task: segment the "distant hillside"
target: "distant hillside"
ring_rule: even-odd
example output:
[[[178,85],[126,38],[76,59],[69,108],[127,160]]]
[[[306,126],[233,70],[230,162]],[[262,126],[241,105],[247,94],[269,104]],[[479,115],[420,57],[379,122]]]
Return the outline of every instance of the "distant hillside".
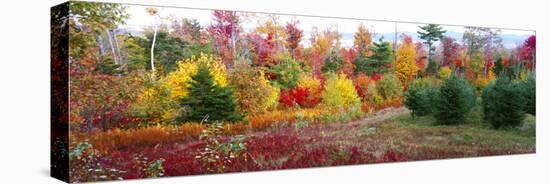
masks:
[[[525,35],[505,34],[501,34],[500,36],[503,40],[503,45],[507,48],[512,48],[519,44],[521,44],[531,35]],[[373,38],[373,40],[378,40],[379,38],[383,36],[385,41],[393,41],[395,36],[395,33],[391,32],[392,33],[380,33],[376,34]],[[448,31],[445,35],[453,38],[457,40],[457,41],[461,41],[462,39],[463,33],[459,32]],[[342,40],[353,40],[354,34],[355,33],[342,33]],[[412,36],[412,37],[415,42],[419,40],[418,34],[415,32],[416,33],[408,32],[403,32],[407,35]],[[399,40],[399,36],[404,33],[397,33],[398,38]],[[346,43],[346,41],[343,42]]]

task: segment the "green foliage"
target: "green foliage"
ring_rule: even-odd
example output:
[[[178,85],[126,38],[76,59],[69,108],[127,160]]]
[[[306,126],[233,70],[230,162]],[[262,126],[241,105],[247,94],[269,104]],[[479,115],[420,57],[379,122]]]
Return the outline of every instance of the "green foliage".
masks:
[[[161,158],[160,160],[156,160],[149,164],[145,171],[148,177],[153,178],[160,177],[164,175],[164,171],[163,164],[162,166],[163,161]]]
[[[439,68],[438,64],[434,61],[430,61],[429,60],[428,65],[426,69],[426,74],[430,75],[434,75],[437,74],[438,68]]]
[[[232,122],[241,120],[242,116],[236,112],[236,105],[233,96],[233,91],[227,87],[222,87],[214,83],[213,77],[209,71],[209,67],[204,63],[200,63],[196,74],[191,77],[189,92],[188,96],[183,97],[181,101],[182,113],[178,120],[189,121],[200,121],[206,118],[213,121],[227,121]]]
[[[392,74],[387,74],[382,77],[378,82],[377,89],[378,93],[386,100],[390,100],[398,98],[402,95],[403,91],[403,87],[396,75]]]
[[[417,32],[418,34],[420,39],[425,40],[423,43],[428,45],[428,61],[432,61],[432,56],[434,53],[435,49],[432,45],[443,38],[443,35],[446,31],[442,29],[442,27],[436,24],[428,24],[424,26],[419,26],[419,28],[423,31],[419,31]]]
[[[70,56],[74,58],[79,58],[84,55],[92,48],[97,48],[96,36],[102,33],[107,29],[116,28],[116,26],[125,22],[129,15],[126,11],[126,7],[120,4],[108,3],[97,3],[73,1],[75,2],[70,2],[69,14],[70,18],[69,24],[70,30],[70,42],[69,46]]]
[[[536,81],[534,73],[531,73],[526,80],[521,83],[521,87],[522,93],[526,103],[525,106],[524,111],[530,114],[535,115],[536,115]]]
[[[454,75],[446,79],[439,90],[439,94],[436,100],[435,109],[435,116],[439,123],[444,124],[456,124],[463,123],[466,117],[471,110],[475,104],[475,100],[476,98],[474,89],[468,84],[468,82]]]
[[[127,65],[126,67],[128,71],[131,71],[145,69],[147,65],[148,67],[149,62],[150,62],[148,57],[149,55],[145,52],[145,48],[141,45],[139,44],[143,41],[140,41],[144,38],[139,37],[129,36],[125,41],[127,60]]]
[[[496,82],[489,84],[482,93],[482,102],[484,115],[484,119],[489,122],[494,128],[513,127],[520,125],[525,116],[524,108],[525,102],[520,83],[514,82],[507,77],[502,76],[497,78]]]
[[[502,58],[498,58],[496,62],[494,63],[494,67],[492,69],[494,73],[498,76],[500,76],[504,74],[506,72],[503,64]]]
[[[436,98],[438,92],[435,85],[432,81],[434,81],[433,78],[431,80],[427,78],[428,79],[417,79],[412,82],[407,91],[404,95],[405,99],[404,103],[407,108],[411,110],[411,114],[413,117],[418,116],[422,116],[432,114],[434,110],[435,100],[435,96]]]
[[[178,37],[170,35],[167,31],[163,30],[159,30],[157,33],[154,54],[155,62],[155,66],[160,66],[162,73],[168,73],[177,69],[177,61],[188,58],[193,55],[186,50],[188,43]],[[147,39],[143,39],[141,44],[144,49],[145,47],[145,53],[150,57],[151,48],[151,44],[153,39],[153,33],[148,31],[145,35]],[[150,70],[150,65],[146,65],[147,69]],[[157,69],[157,67],[154,68]]]
[[[374,42],[369,48],[370,51],[372,51],[372,55],[366,56],[361,52],[355,61],[355,73],[362,73],[366,74],[371,75],[375,73],[379,73],[379,74],[387,72],[389,67],[388,65],[391,63],[393,53],[389,42],[384,42],[382,37],[378,42]]]
[[[332,50],[330,55],[324,60],[324,64],[322,67],[322,71],[326,73],[327,72],[332,72],[336,73],[337,72],[342,68],[343,64],[343,60],[338,54],[335,50]]]
[[[296,60],[292,58],[287,58],[286,60],[281,62],[280,64],[276,65],[271,68],[271,72],[275,75],[274,83],[275,86],[280,87],[284,89],[289,89],[295,87],[299,79],[302,72],[302,68],[299,62]]]

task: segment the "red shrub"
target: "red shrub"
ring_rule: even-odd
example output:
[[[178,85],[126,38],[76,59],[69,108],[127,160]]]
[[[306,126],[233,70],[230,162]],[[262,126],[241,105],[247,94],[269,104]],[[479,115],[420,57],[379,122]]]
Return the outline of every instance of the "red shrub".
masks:
[[[371,77],[371,81],[372,80],[376,82],[380,80],[382,76],[381,74],[375,73],[377,74],[373,74]]]
[[[319,103],[320,102],[320,98],[318,97],[314,97],[314,96],[309,88],[295,87],[295,89],[289,88],[291,89],[285,90],[281,90],[279,102],[285,106],[286,107],[293,107],[297,104],[301,107],[313,107]]]

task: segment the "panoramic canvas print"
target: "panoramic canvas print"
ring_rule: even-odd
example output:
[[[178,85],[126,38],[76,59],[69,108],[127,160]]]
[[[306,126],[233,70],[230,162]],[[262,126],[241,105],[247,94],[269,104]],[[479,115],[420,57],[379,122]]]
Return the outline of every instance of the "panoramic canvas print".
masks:
[[[88,2],[68,2],[51,8],[51,175],[67,182],[85,182],[303,168],[533,153],[536,153],[536,36],[533,30],[510,29],[298,15]]]

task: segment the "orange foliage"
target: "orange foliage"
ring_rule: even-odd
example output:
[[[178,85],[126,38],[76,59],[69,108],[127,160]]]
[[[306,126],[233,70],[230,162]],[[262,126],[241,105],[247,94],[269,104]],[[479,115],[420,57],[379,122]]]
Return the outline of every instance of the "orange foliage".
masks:
[[[205,128],[205,124],[193,123],[186,123],[178,126],[157,126],[134,129],[127,130],[117,129],[113,129],[108,131],[91,134],[71,134],[72,142],[80,142],[86,139],[98,150],[106,151],[110,149],[118,149],[130,146],[138,146],[153,145],[167,143],[189,139],[196,139]],[[233,135],[249,133],[255,131],[261,131],[274,128],[286,127],[299,121],[316,122],[322,121],[322,118],[328,114],[336,114],[341,110],[337,108],[305,108],[307,109],[279,110],[273,111],[247,117],[245,122],[232,123],[225,124],[223,131],[225,135]],[[365,103],[362,104],[362,110],[366,112],[383,109],[389,107],[397,107],[402,105],[402,98],[392,100],[388,100],[376,105]]]
[[[90,142],[96,149],[103,150],[111,148],[123,148],[128,146],[141,145],[149,145],[165,143],[192,138],[198,137],[204,128],[204,125],[195,123],[188,123],[178,126],[157,126],[127,130],[115,129],[103,132],[98,132],[92,135],[87,134],[73,135],[78,142],[88,138]]]

